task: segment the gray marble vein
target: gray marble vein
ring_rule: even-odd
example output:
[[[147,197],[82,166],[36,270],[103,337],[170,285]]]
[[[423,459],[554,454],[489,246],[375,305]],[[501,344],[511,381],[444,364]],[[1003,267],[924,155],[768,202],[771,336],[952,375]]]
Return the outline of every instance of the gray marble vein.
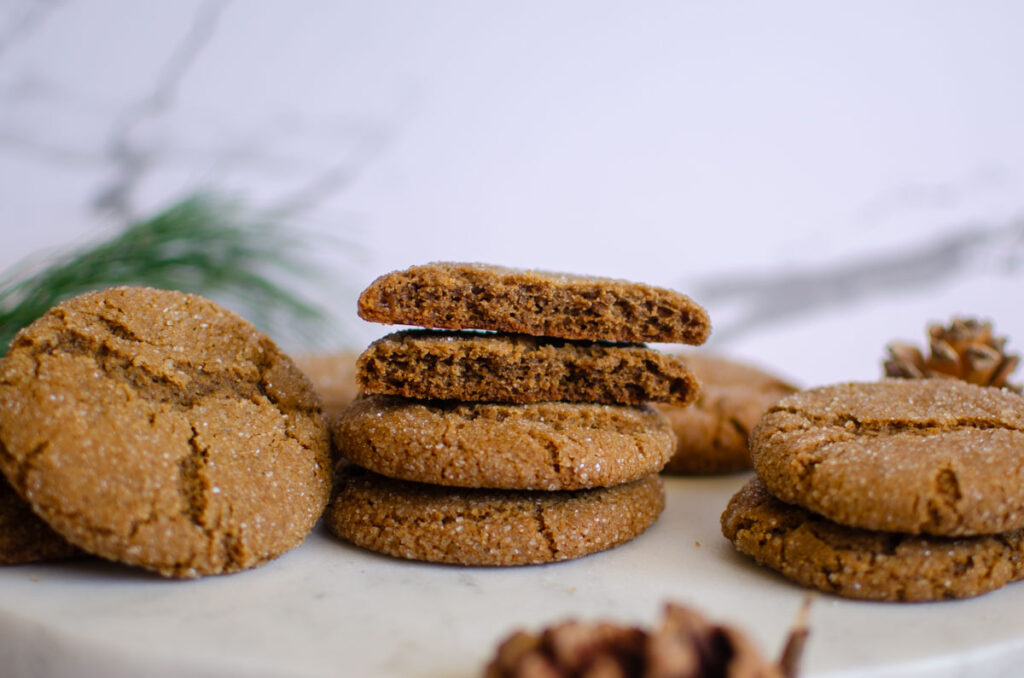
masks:
[[[101,211],[108,211],[127,220],[134,216],[132,198],[135,189],[155,160],[153,151],[140,146],[132,135],[143,122],[165,115],[173,107],[179,88],[202,51],[215,35],[218,22],[227,4],[227,0],[208,0],[199,6],[188,31],[165,63],[151,91],[121,112],[114,122],[107,143],[107,154],[114,168],[112,180],[100,190],[94,200],[94,207]]]
[[[24,39],[33,33],[43,25],[53,10],[64,4],[64,0],[30,0],[14,7],[7,7],[8,15],[0,25],[0,59],[2,59],[7,51],[19,41]]]
[[[843,261],[795,270],[779,269],[751,275],[727,272],[691,282],[689,288],[709,309],[717,321],[711,341],[717,344],[725,344],[762,329],[822,310],[846,307],[866,299],[941,285],[962,276],[988,270],[1011,274],[1018,274],[1024,252],[1024,217],[1002,225],[973,224],[964,226],[944,235],[917,242],[904,250],[861,256]]]

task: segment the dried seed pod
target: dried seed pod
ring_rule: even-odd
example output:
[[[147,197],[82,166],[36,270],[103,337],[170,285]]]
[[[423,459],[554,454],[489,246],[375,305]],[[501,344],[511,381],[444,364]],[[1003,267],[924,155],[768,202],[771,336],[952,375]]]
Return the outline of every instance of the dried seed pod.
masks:
[[[733,678],[795,678],[807,633],[806,618],[810,599],[806,599],[797,624],[790,635],[780,660],[774,663],[766,660],[745,634],[732,627],[712,623],[697,612],[678,604],[667,604],[662,624],[651,632],[604,622],[565,621],[537,633],[518,631],[501,643],[495,657],[485,670],[485,678],[701,678],[715,676],[729,676]]]
[[[1018,365],[1019,356],[1005,352],[1006,337],[993,337],[991,323],[972,319],[956,318],[947,326],[933,324],[928,327],[929,343],[929,355],[925,356],[916,346],[896,341],[888,346],[889,357],[884,361],[885,375],[889,377],[908,378],[931,378],[936,377],[955,378],[979,385],[1007,388],[1021,393],[1020,385],[1007,383],[1008,378]]]

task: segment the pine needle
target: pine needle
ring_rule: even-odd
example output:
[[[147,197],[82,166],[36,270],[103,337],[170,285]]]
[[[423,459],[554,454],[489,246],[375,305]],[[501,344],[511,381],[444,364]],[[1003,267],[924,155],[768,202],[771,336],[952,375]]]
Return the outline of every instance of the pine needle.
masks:
[[[44,266],[21,263],[0,284],[0,346],[4,352],[17,331],[37,319],[58,302],[87,291],[119,285],[142,285],[193,293],[217,299],[279,340],[281,336],[311,339],[327,330],[328,314],[296,289],[303,280],[308,284],[323,275],[307,259],[307,242],[271,222],[245,213],[237,203],[209,194],[193,194],[148,219],[134,223],[105,241],[48,258]]]

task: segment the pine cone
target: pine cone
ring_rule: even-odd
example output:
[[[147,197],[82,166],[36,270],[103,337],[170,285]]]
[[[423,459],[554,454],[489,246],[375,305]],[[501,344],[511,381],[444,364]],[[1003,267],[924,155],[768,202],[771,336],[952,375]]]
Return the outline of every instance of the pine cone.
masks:
[[[550,627],[539,634],[518,631],[502,643],[495,658],[486,669],[485,678],[698,678],[727,675],[733,678],[794,678],[797,674],[797,666],[807,634],[806,623],[806,601],[798,625],[792,632],[782,657],[778,663],[767,662],[746,635],[730,627],[711,623],[701,615],[680,605],[668,604],[661,627],[651,631],[603,622],[592,623],[569,621]]]
[[[934,323],[928,327],[930,355],[926,358],[918,348],[909,344],[894,342],[888,346],[889,357],[884,363],[886,376],[902,378],[931,378],[936,377],[955,378],[979,385],[1008,388],[1020,394],[1022,386],[1006,382],[1010,375],[1016,368],[1019,361],[1019,355],[1005,353],[1006,337],[993,337],[991,323],[959,318],[953,320],[948,328]]]

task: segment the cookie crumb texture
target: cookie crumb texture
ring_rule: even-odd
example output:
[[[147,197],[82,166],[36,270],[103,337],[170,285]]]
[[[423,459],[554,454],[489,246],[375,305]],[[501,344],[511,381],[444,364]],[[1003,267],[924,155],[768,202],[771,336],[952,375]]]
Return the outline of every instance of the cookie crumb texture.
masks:
[[[650,631],[634,627],[626,627],[610,622],[584,622],[573,620],[562,622],[536,633],[521,631],[514,633],[501,643],[494,658],[485,669],[484,678],[572,678],[578,677],[641,678],[783,678],[786,674],[780,667],[765,660],[754,644],[740,631],[731,627],[712,623],[697,612],[676,604],[668,604],[660,627]]]
[[[846,597],[882,601],[929,601],[976,596],[1024,578],[1024,531],[1019,530],[992,536],[953,538],[908,535],[864,530],[840,525],[796,506],[784,503],[773,497],[759,480],[753,479],[733,497],[721,518],[722,532],[740,551],[802,585]]]
[[[502,566],[537,564],[572,559],[617,546],[638,536],[654,522],[665,506],[661,479],[656,475],[616,487],[572,492],[535,492],[461,489],[393,480],[350,465],[338,481],[338,489],[326,515],[326,524],[334,534],[359,546],[399,558],[463,565]]]
[[[488,330],[572,339],[636,342],[704,343],[710,332],[710,322],[704,309],[687,296],[671,290],[621,280],[537,271],[528,271],[481,264],[439,262],[385,274],[377,279],[359,296],[358,313],[365,320],[382,323],[412,325],[430,328]]]
[[[261,564],[300,543],[319,517],[330,494],[328,438],[317,397],[307,379],[271,341],[239,317],[200,297],[146,288],[117,288],[83,295],[55,307],[17,336],[0,366],[0,434],[4,448],[0,466],[16,490],[55,531],[90,553],[178,577],[231,572]]]
[[[357,379],[363,392],[403,396],[407,398],[516,403],[555,401],[638,405],[650,401],[671,402],[683,406],[695,399],[699,386],[696,379],[676,358],[639,345],[597,343],[468,332],[414,330],[390,334],[374,343],[359,357]]]
[[[674,437],[663,416],[650,406],[620,406],[580,403],[536,403],[523,405],[410,400],[394,396],[371,395],[360,398],[341,416],[334,429],[334,440],[341,456],[354,463],[393,478],[448,486],[532,490],[571,490],[626,483],[660,470],[675,448]]]
[[[34,514],[28,505],[14,491],[4,478],[0,475],[0,565],[9,565],[67,558],[83,554],[58,535],[44,522]]]
[[[765,411],[783,397],[797,391],[795,387],[757,368],[715,356],[692,352],[680,354],[680,358],[700,383],[699,394],[693,406],[683,407],[674,404],[656,405],[668,418],[677,438],[676,451],[665,467],[664,473],[689,475],[733,473],[751,468],[748,446],[749,435]]]
[[[755,469],[773,495],[786,502],[799,505],[841,524],[872,530],[950,536],[992,534],[1024,528],[1024,397],[1011,392],[950,379],[907,380],[893,379],[875,383],[842,384],[801,392],[783,399],[762,418],[751,437],[751,454]]]

